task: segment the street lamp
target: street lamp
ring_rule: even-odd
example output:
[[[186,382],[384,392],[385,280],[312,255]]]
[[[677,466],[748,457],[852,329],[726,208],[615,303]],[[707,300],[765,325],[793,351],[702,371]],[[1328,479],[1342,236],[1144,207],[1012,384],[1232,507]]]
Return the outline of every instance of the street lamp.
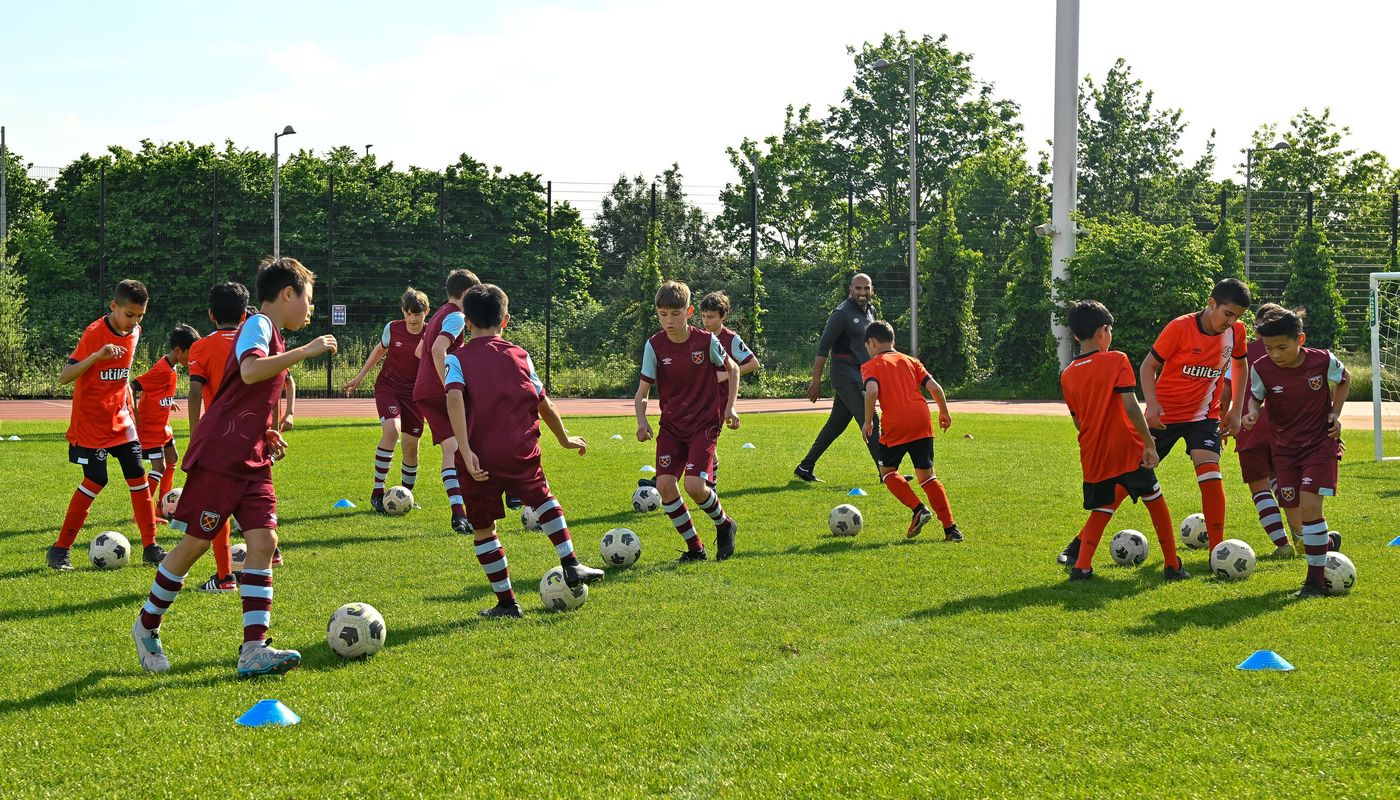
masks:
[[[274,221],[274,246],[273,255],[274,259],[280,258],[280,172],[279,139],[283,136],[296,134],[296,132],[291,125],[287,125],[281,132],[274,134]]]
[[[370,150],[373,146],[373,144],[364,144],[365,152],[365,157],[367,158]]]
[[[909,94],[909,231],[908,235],[909,249],[910,333],[909,353],[918,355],[918,314],[917,310],[918,288],[918,264],[917,251],[918,209],[917,134],[916,73],[915,54],[912,50],[908,58]],[[881,58],[872,63],[874,70],[882,71],[894,66],[894,62]]]
[[[1246,161],[1247,170],[1246,176],[1245,243],[1245,276],[1248,280],[1251,275],[1251,229],[1252,207],[1251,199],[1252,189],[1252,162],[1254,154],[1288,150],[1290,146],[1287,142],[1281,141],[1271,147],[1265,148],[1247,148],[1245,152],[1247,156]]]

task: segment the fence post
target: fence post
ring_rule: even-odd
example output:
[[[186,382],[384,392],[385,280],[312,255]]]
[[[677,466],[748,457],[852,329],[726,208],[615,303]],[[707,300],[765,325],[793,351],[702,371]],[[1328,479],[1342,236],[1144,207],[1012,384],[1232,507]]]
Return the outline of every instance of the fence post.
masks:
[[[105,180],[105,162],[99,166],[99,231],[98,254],[99,272],[97,290],[99,307],[101,307],[105,294],[106,267],[105,236],[106,219],[105,210],[106,203]]]
[[[1309,190],[1307,194],[1307,214],[1306,218],[1308,227],[1311,228],[1314,224],[1314,203],[1315,195],[1314,191]]]
[[[445,220],[444,215],[445,193],[445,178],[440,175],[438,184],[437,207],[437,257],[440,275],[439,281],[445,280],[446,276],[444,246],[444,238]]]
[[[212,208],[211,231],[211,253],[212,257],[211,274],[212,283],[220,283],[219,258],[219,228],[218,179],[217,167],[213,167],[212,172],[212,181],[211,202]]]
[[[1396,234],[1400,234],[1400,193],[1392,192],[1391,199],[1390,230],[1391,237],[1390,240],[1390,265],[1393,269],[1397,264],[1397,242],[1399,241]]]
[[[334,173],[328,175],[327,220],[327,270],[328,274],[327,289],[327,305],[333,308],[335,282],[334,255]],[[335,353],[327,353],[326,372],[326,398],[334,397],[333,390],[333,365]],[[327,315],[327,327],[328,333],[333,333],[333,316]]]
[[[547,392],[552,392],[551,381],[552,359],[552,315],[553,293],[553,236],[552,213],[552,181],[548,181],[546,187],[547,202],[546,213],[546,289],[545,312],[545,343],[546,347],[545,358],[545,373],[544,384]]]
[[[1227,208],[1228,194],[1226,188],[1221,188],[1219,195],[1219,224],[1222,228],[1227,222]]]

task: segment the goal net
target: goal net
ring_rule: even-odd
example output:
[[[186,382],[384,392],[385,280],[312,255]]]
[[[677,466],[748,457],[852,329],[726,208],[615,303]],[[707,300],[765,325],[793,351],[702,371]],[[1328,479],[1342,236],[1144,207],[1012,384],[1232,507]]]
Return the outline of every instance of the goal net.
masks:
[[[1400,272],[1381,272],[1370,274],[1370,306],[1368,312],[1370,327],[1374,445],[1375,460],[1400,460]]]

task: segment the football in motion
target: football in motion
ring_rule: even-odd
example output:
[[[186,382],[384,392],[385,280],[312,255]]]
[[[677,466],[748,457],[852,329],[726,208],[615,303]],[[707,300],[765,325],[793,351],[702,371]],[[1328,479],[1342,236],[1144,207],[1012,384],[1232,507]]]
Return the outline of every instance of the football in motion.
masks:
[[[535,532],[542,532],[542,527],[538,515],[533,507],[525,505],[521,507],[521,522],[522,526],[526,531]]]
[[[94,538],[89,547],[89,557],[92,564],[99,569],[115,569],[125,566],[128,562],[131,549],[129,541],[123,534],[113,531],[107,531]]]
[[[1121,566],[1138,566],[1144,562],[1149,552],[1148,540],[1140,531],[1125,528],[1114,535],[1110,542],[1110,553],[1115,562]]]
[[[635,511],[642,513],[649,513],[660,509],[662,501],[658,490],[649,486],[642,486],[637,488],[632,497],[632,505]]]
[[[855,536],[861,531],[863,524],[862,514],[855,506],[848,504],[842,504],[833,509],[829,516],[829,529],[834,536]]]
[[[588,587],[585,583],[573,588],[567,587],[561,567],[556,566],[547,571],[540,582],[540,596],[546,608],[555,611],[569,611],[576,610],[584,604],[588,596]]]
[[[1209,539],[1204,514],[1196,513],[1188,516],[1180,523],[1180,536],[1183,543],[1193,549],[1202,549],[1207,547]]]
[[[1326,558],[1323,581],[1325,591],[1331,595],[1342,595],[1348,593],[1356,582],[1356,569],[1349,557],[1339,552],[1329,552]]]
[[[616,528],[610,530],[603,535],[600,545],[600,550],[603,561],[607,565],[621,568],[630,566],[637,561],[641,553],[641,542],[636,533],[627,528]]]
[[[247,548],[245,543],[240,542],[234,544],[230,547],[231,569],[236,573],[242,572],[245,565],[247,553]]]
[[[386,513],[392,516],[401,516],[410,512],[414,506],[414,497],[410,490],[402,486],[396,486],[387,490],[383,496],[383,506]]]
[[[1210,566],[1213,573],[1218,577],[1225,580],[1239,580],[1249,577],[1255,569],[1256,557],[1252,547],[1247,543],[1238,539],[1227,539],[1218,544],[1210,553]]]
[[[344,658],[350,659],[368,656],[378,652],[386,642],[387,630],[382,616],[373,606],[363,603],[349,603],[338,608],[331,617],[327,627],[326,640],[333,651]]]
[[[161,507],[162,515],[167,519],[172,518],[177,509],[180,498],[182,494],[182,489],[178,488],[173,488],[162,496],[161,501]]]

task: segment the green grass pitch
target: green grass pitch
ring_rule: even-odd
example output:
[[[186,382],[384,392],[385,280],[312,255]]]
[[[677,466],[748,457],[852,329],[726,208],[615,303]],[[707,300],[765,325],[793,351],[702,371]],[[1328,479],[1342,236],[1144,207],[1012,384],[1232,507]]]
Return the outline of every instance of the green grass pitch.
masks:
[[[136,539],[117,467],[74,551],[75,573],[56,575],[41,566],[80,472],[66,463],[62,423],[5,423],[0,472],[8,489],[0,532],[0,780],[6,797],[653,797],[1393,797],[1399,783],[1400,549],[1385,546],[1400,530],[1400,467],[1369,462],[1367,433],[1351,433],[1339,497],[1326,506],[1360,572],[1351,596],[1294,602],[1304,562],[1263,560],[1250,580],[1229,584],[1208,577],[1203,550],[1185,553],[1195,580],[1164,586],[1157,544],[1142,569],[1118,569],[1101,546],[1095,582],[1069,585],[1053,557],[1083,522],[1074,434],[1068,419],[963,415],[938,443],[938,468],[968,542],[902,538],[908,514],[877,482],[853,428],[818,465],[825,484],[790,483],[790,472],[822,421],[819,415],[752,415],[720,441],[722,500],[742,526],[735,560],[676,567],[679,538],[662,514],[635,515],[628,500],[652,445],[636,443],[630,419],[566,419],[591,445],[583,459],[544,442],[546,468],[585,561],[599,566],[598,539],[611,526],[632,527],[645,541],[639,565],[609,574],[578,613],[545,613],[536,592],[539,576],[557,560],[546,540],[506,518],[502,537],[526,619],[486,622],[475,613],[494,602],[466,538],[450,534],[433,450],[424,449],[419,511],[397,520],[369,513],[367,495],[377,428],[370,420],[307,420],[291,434],[289,460],[276,468],[286,565],[277,571],[272,633],[278,645],[301,649],[305,664],[285,678],[238,681],[233,670],[241,623],[238,598],[193,591],[213,569],[208,557],[197,565],[163,629],[173,669],[160,677],[141,673],[127,632],[153,578],[146,566],[101,573],[86,563],[86,544],[108,527]],[[342,662],[323,641],[329,613],[347,601],[370,602],[387,618],[388,647],[364,662]],[[1232,455],[1226,457],[1229,535],[1267,548]],[[1200,508],[1189,461],[1178,451],[1160,470],[1175,520]],[[304,718],[296,727],[251,730],[233,720],[261,698],[279,698]],[[851,541],[827,534],[827,511],[850,500],[865,512],[865,531]],[[1235,665],[1260,647],[1276,650],[1298,668],[1287,674],[1237,672]],[[1127,505],[1109,528],[1151,529],[1144,508]],[[332,510],[338,497],[354,499],[357,511]],[[701,516],[696,525],[712,544],[714,528]]]

